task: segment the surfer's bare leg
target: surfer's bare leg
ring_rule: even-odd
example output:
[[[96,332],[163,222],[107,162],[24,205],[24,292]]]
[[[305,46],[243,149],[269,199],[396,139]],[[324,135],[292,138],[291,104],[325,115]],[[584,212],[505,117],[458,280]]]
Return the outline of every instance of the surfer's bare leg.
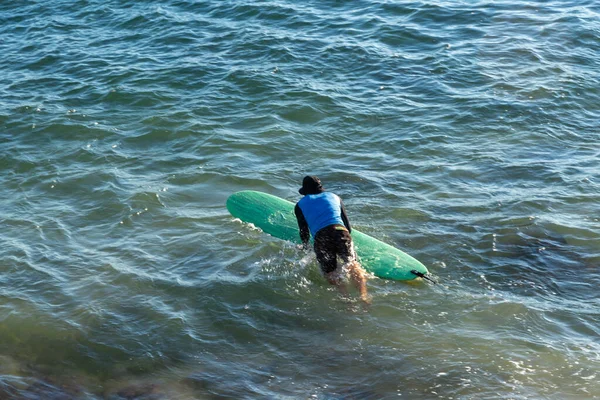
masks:
[[[348,294],[348,290],[344,282],[342,277],[340,275],[339,271],[335,270],[333,271],[325,274],[325,277],[330,284],[336,286],[340,292],[343,296],[347,296]]]
[[[353,261],[347,265],[348,267],[351,279],[358,290],[360,294],[360,299],[366,303],[370,303],[371,299],[368,294],[366,284],[366,276],[364,271],[361,265],[357,261]]]

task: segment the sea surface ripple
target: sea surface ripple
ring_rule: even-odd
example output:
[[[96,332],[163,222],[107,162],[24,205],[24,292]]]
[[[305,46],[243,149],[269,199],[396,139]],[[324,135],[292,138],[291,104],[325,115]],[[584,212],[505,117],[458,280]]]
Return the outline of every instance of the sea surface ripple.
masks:
[[[169,0],[163,1],[31,0],[0,3],[0,304],[0,399],[214,399],[218,398],[411,399],[600,399],[600,117],[600,8],[595,1],[549,0],[401,1]],[[374,302],[368,309],[342,296],[324,282],[314,257],[232,218],[224,207],[227,196],[242,189],[261,190],[296,202],[301,179],[306,173],[319,175],[327,188],[342,196],[354,227],[406,251],[427,265],[439,284],[409,284],[372,278],[368,284]]]

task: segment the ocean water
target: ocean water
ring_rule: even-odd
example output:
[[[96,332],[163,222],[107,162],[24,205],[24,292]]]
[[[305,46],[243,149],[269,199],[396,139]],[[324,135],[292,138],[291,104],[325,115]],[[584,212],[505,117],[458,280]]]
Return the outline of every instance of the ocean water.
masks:
[[[0,399],[595,399],[600,398],[600,5],[595,1],[564,0],[408,1],[262,1],[2,0],[0,10]],[[427,265],[439,285],[369,279],[370,308],[342,296],[321,277],[314,256],[231,218],[224,205],[229,194],[243,189],[261,190],[296,202],[303,175],[320,175],[326,188],[342,196],[354,227],[406,251]]]

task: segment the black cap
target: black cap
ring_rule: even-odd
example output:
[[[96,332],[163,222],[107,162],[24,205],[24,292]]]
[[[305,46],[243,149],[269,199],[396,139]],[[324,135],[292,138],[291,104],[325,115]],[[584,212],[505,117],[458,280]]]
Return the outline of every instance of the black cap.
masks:
[[[324,191],[324,189],[319,178],[315,176],[305,176],[303,180],[302,186],[303,187],[299,189],[299,193],[303,195],[318,194]]]

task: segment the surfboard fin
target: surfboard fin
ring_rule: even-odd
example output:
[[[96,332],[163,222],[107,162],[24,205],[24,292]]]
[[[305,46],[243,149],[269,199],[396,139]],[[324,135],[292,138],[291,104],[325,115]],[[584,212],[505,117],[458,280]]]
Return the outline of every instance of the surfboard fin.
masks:
[[[433,283],[433,284],[437,284],[437,282],[432,279],[425,274],[416,270],[411,270],[410,272],[418,277],[425,279]]]

